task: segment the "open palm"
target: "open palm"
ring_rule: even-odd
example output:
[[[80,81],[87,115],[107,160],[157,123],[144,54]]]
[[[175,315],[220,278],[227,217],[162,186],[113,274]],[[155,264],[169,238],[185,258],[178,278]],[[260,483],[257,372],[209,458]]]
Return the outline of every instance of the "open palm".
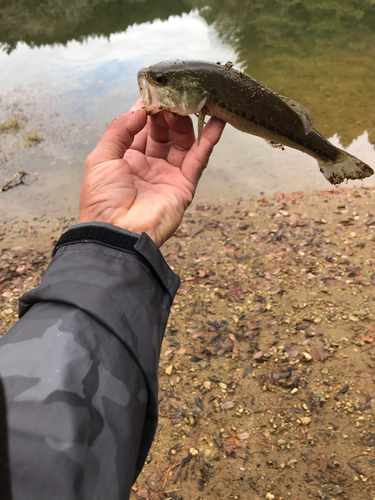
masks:
[[[214,146],[220,138],[225,123],[212,117],[204,129],[199,146],[196,140],[191,118],[174,115],[168,112],[161,112],[148,118],[142,109],[131,110],[115,119],[111,124],[92,153],[87,157],[80,201],[80,223],[94,220],[108,222],[137,233],[146,232],[159,247],[172,235],[179,225],[186,209],[193,199],[197,184]],[[134,107],[140,104],[139,100]]]

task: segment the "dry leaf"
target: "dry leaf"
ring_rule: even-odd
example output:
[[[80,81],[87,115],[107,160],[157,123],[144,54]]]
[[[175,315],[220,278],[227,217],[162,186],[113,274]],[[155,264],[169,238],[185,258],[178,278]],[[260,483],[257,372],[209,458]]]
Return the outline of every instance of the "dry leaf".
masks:
[[[181,462],[180,464],[175,470],[173,474],[173,484],[175,484],[178,480],[182,471],[183,463]]]
[[[293,361],[299,355],[300,351],[301,350],[296,349],[296,344],[288,344],[284,346],[284,352],[286,352],[287,353],[289,357],[288,356],[289,361]]]
[[[317,360],[319,361],[323,361],[329,357],[333,356],[333,354],[328,351],[325,350],[320,347],[315,347],[314,355]]]
[[[371,343],[373,342],[373,339],[367,336],[364,333],[360,335],[360,339],[364,342]]]
[[[204,332],[202,331],[198,331],[194,332],[190,335],[192,335],[192,338],[198,338],[203,336],[204,334]]]
[[[328,463],[326,456],[323,453],[320,457],[320,469],[323,474],[326,472]]]
[[[224,452],[229,456],[231,456],[233,454],[234,450],[233,446],[228,445],[223,448]]]
[[[245,440],[249,438],[250,434],[247,432],[243,432],[237,435],[238,439],[243,440]]]
[[[304,424],[303,425],[301,429],[301,432],[303,437],[306,438],[306,436],[307,436],[309,432],[309,428],[308,425]]]
[[[361,373],[357,376],[361,379],[365,379],[369,378],[374,374],[372,373],[363,373],[365,372]]]
[[[223,410],[227,410],[232,409],[235,405],[236,404],[232,401],[228,401],[224,402],[221,406],[222,411]]]

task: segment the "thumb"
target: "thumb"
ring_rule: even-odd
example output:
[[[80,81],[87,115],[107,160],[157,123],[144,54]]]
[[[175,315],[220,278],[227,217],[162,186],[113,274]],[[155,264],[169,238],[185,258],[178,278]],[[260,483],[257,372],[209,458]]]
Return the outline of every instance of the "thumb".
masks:
[[[121,115],[115,118],[111,123],[108,128],[99,141],[97,145],[87,158],[86,165],[89,168],[93,166],[104,162],[118,159],[122,159],[125,153],[129,148],[134,140],[134,136],[142,130],[146,124],[147,120],[147,116],[145,111],[140,109],[136,110],[132,109]]]

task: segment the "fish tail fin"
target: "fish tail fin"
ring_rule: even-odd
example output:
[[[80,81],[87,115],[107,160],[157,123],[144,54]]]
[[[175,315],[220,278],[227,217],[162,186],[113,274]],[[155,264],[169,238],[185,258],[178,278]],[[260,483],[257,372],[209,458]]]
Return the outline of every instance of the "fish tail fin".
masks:
[[[344,151],[340,151],[340,154],[335,161],[319,161],[319,166],[320,170],[328,181],[332,184],[336,185],[341,183],[346,179],[362,179],[370,176],[374,174],[373,169],[363,162],[355,157]]]

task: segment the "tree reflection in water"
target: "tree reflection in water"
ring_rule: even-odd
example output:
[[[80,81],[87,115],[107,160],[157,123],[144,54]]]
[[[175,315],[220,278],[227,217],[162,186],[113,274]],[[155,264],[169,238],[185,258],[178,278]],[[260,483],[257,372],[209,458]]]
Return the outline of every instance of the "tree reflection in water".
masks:
[[[375,0],[273,0],[186,0],[179,2],[171,0],[78,0],[67,2],[60,0],[3,0],[0,10],[0,47],[10,53],[21,40],[31,46],[60,43],[65,44],[70,40],[84,41],[90,36],[108,36],[113,33],[124,31],[129,26],[184,13],[196,8],[209,25],[213,26],[220,38],[234,48],[237,55],[237,63],[252,76],[267,86],[304,104],[314,116],[316,128],[328,138],[337,133],[344,147],[349,145],[355,138],[367,131],[371,142],[375,145],[375,119],[371,110],[375,87]]]

